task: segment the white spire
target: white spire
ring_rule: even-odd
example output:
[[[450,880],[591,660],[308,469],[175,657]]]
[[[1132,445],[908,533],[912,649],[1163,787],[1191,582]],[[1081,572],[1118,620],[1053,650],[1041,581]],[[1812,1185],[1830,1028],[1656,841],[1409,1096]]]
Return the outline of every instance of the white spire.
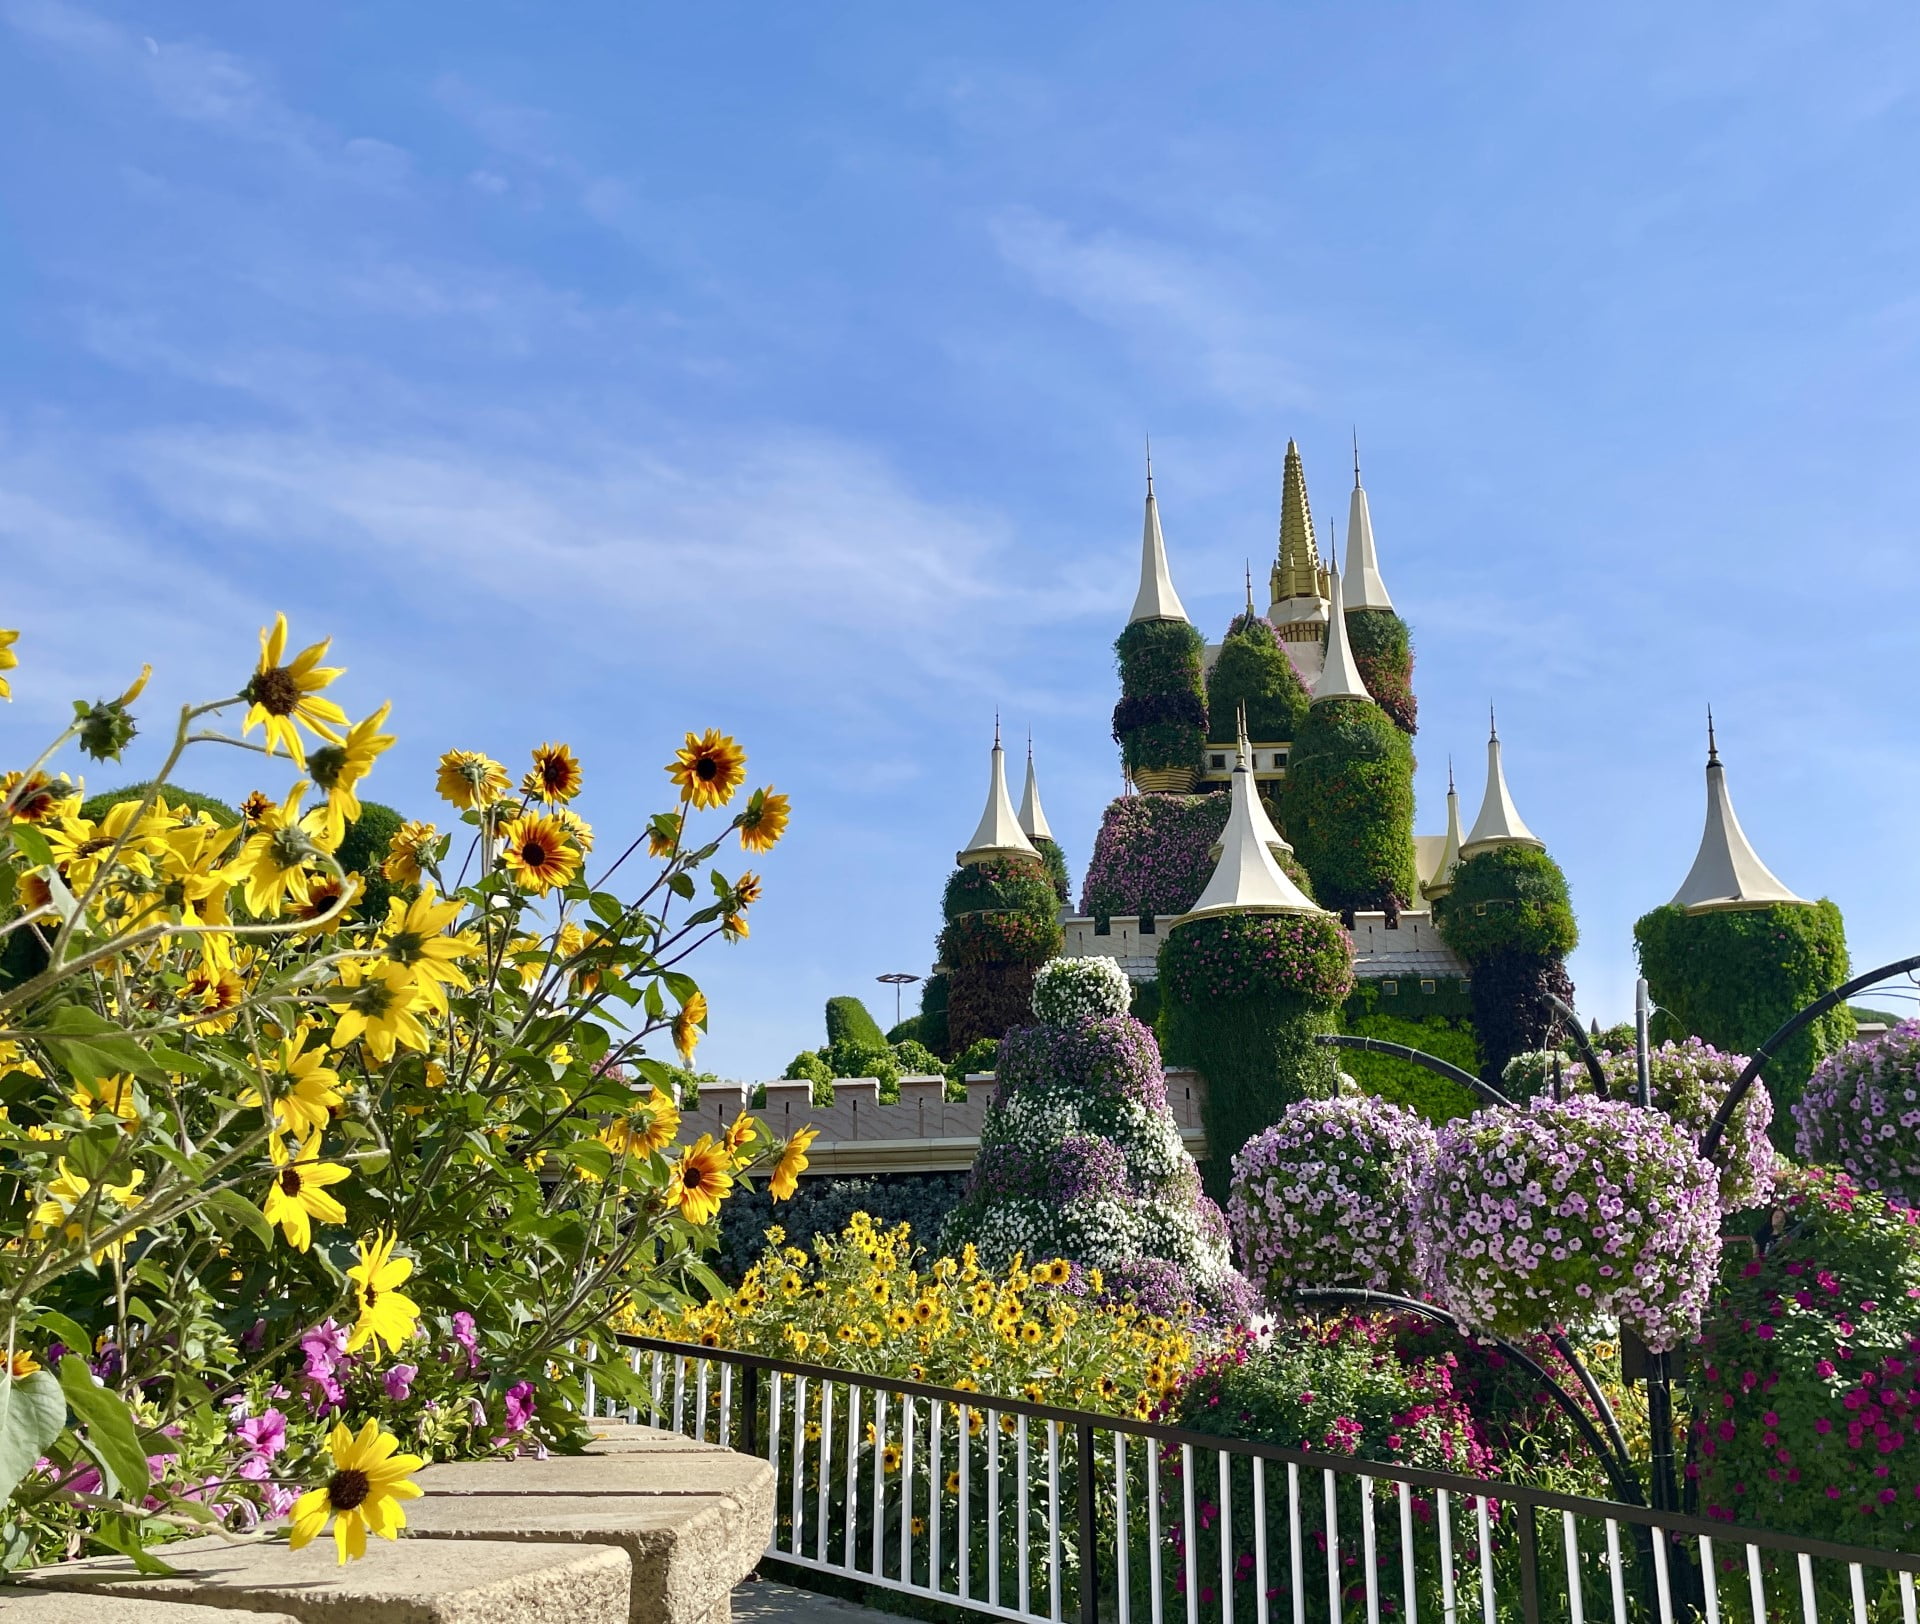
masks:
[[[1021,856],[1038,862],[1040,856],[1023,831],[1013,809],[1006,783],[1003,752],[997,718],[991,758],[991,775],[986,807],[970,843],[955,858],[962,865]]]
[[[1033,757],[1031,738],[1029,734],[1024,792],[1018,816],[1019,826],[1031,842],[1053,837],[1040,801]]]
[[[1535,836],[1520,817],[1507,788],[1502,765],[1500,744],[1490,710],[1490,729],[1487,784],[1482,806],[1470,833],[1458,852],[1461,857],[1470,857],[1481,851],[1507,846],[1527,846],[1544,850],[1544,843]]]
[[[1140,585],[1129,623],[1156,620],[1187,621],[1188,617],[1171,580],[1156,499],[1154,494],[1149,450]]]
[[[1293,849],[1272,823],[1256,784],[1250,808],[1257,836],[1277,860],[1282,853],[1292,854]],[[1246,719],[1246,706],[1243,700],[1237,708],[1239,758],[1250,765],[1254,759]],[[1217,861],[1224,849],[1225,831],[1209,850],[1209,857]]]
[[[1361,483],[1356,432],[1354,452],[1355,483],[1350,501],[1349,528],[1346,562],[1350,608],[1392,610],[1393,606],[1379,572],[1366,494]]]
[[[1705,826],[1695,861],[1671,903],[1692,914],[1782,904],[1804,904],[1806,900],[1789,891],[1756,855],[1734,813],[1714,738],[1712,718],[1709,711],[1709,754],[1706,768],[1707,806]]]
[[[1372,697],[1362,679],[1351,648],[1344,616],[1342,575],[1336,569],[1331,571],[1331,603],[1325,663],[1313,690],[1312,703],[1334,698],[1350,698],[1371,701]]]
[[[1231,805],[1218,862],[1209,883],[1190,911],[1175,921],[1175,927],[1192,919],[1231,913],[1278,914],[1323,912],[1305,896],[1278,865],[1266,837],[1277,838],[1260,804],[1244,742],[1240,749],[1230,787]]]
[[[1423,894],[1430,898],[1446,894],[1452,889],[1454,871],[1459,860],[1462,837],[1458,797],[1454,782],[1452,763],[1449,759],[1449,785],[1447,795],[1447,831],[1440,859],[1435,869],[1433,877],[1423,888]]]

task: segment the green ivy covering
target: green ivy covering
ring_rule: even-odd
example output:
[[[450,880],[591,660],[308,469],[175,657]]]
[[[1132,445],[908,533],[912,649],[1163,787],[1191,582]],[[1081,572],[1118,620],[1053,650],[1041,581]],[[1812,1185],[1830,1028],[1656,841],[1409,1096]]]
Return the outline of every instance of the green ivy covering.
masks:
[[[1034,969],[1058,953],[1064,939],[1059,920],[1061,902],[1052,879],[1030,860],[961,865],[948,880],[942,904],[947,923],[938,939],[938,960],[945,972],[944,1009],[921,1039],[939,1055],[949,1056],[982,1038],[998,1039],[1010,1026],[1026,1024]]]
[[[1207,679],[1208,739],[1229,744],[1237,738],[1237,707],[1244,702],[1250,738],[1264,742],[1294,741],[1310,707],[1310,696],[1282,647],[1270,621],[1243,613],[1233,621]]]
[[[162,792],[169,804],[177,806],[183,803],[210,816],[220,827],[231,827],[241,821],[237,809],[216,798],[168,783]],[[97,822],[114,805],[130,800],[141,800],[151,787],[151,781],[143,781],[123,788],[100,792],[87,797],[78,808],[80,816]]]
[[[1431,996],[1417,992],[1417,983],[1401,979],[1397,996],[1385,997],[1379,982],[1359,982],[1341,1009],[1340,1031],[1416,1048],[1478,1076],[1483,1063],[1472,1021],[1470,995],[1454,980],[1442,981]],[[1479,1109],[1479,1100],[1469,1089],[1414,1064],[1389,1056],[1342,1048],[1337,1063],[1369,1092],[1414,1111],[1436,1125]]]
[[[1226,1199],[1232,1156],[1256,1133],[1278,1120],[1289,1103],[1333,1093],[1339,1069],[1333,1052],[1314,1041],[1320,1033],[1335,1031],[1337,1006],[1352,988],[1352,946],[1345,932],[1327,915],[1235,915],[1196,920],[1172,930],[1159,949],[1159,1037],[1169,1064],[1193,1065],[1206,1080],[1207,1188],[1217,1201]]]
[[[937,1055],[947,1056],[952,1053],[948,1025],[949,978],[945,972],[935,971],[922,986],[918,1039]]]
[[[1205,742],[1206,716],[1202,661],[1205,640],[1189,622],[1160,620],[1131,623],[1115,642],[1123,695],[1114,713],[1113,731],[1129,770],[1197,766]]]
[[[1848,979],[1850,971],[1842,914],[1830,900],[1816,903],[1723,911],[1690,916],[1671,904],[1655,909],[1635,923],[1635,944],[1652,998],[1665,1014],[1656,1018],[1655,1039],[1692,1034],[1722,1050],[1750,1054],[1796,1011]],[[1852,1040],[1856,1025],[1852,1011],[1843,1006],[1829,1011],[1789,1040],[1768,1064],[1763,1074],[1775,1101],[1774,1138],[1784,1149],[1792,1148],[1792,1108],[1818,1060]]]
[[[1344,698],[1314,706],[1295,738],[1281,797],[1286,834],[1313,880],[1314,896],[1322,906],[1338,910],[1404,907],[1415,897],[1417,883],[1413,839],[1413,758],[1408,740],[1377,705]]]
[[[950,971],[949,1029],[950,1047],[962,1053],[982,1039],[997,1040],[1013,1027],[1031,1023],[1030,1002],[1035,964],[985,961],[953,965]]]
[[[940,960],[951,972],[963,966],[997,963],[1035,967],[1057,954],[1064,938],[1056,914],[1040,915],[1030,911],[1002,911],[965,913],[949,923],[939,937]]]
[[[1435,903],[1435,922],[1445,942],[1470,966],[1476,966],[1497,950],[1565,958],[1578,943],[1578,931],[1564,874],[1549,855],[1535,848],[1512,846],[1477,853],[1457,864],[1452,891]]]
[[[943,897],[943,916],[948,922],[970,913],[988,911],[1023,911],[1041,915],[1057,914],[1059,900],[1049,878],[1027,861],[1017,862],[998,861],[959,866],[949,878]]]
[[[1361,608],[1346,611],[1349,642],[1362,678],[1370,694],[1397,727],[1410,736],[1417,732],[1417,703],[1412,690],[1413,655],[1406,623],[1392,610]]]
[[[1069,903],[1071,896],[1071,879],[1064,851],[1054,839],[1042,836],[1036,839],[1034,843],[1045,865],[1048,879],[1052,883],[1057,901],[1062,904]]]

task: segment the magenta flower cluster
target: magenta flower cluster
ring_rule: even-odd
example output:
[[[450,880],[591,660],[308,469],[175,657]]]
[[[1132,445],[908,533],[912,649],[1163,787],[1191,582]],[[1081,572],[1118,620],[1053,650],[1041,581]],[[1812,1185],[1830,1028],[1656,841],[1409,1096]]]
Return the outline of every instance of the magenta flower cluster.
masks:
[[[1793,1111],[1797,1122],[1796,1150],[1803,1160],[1844,1169],[1851,1177],[1905,1208],[1920,1207],[1920,1020],[1903,1021],[1880,1036],[1856,1042],[1823,1060],[1813,1073]]]
[[[1227,1218],[1244,1271],[1276,1299],[1305,1286],[1352,1286],[1409,1293],[1420,1289],[1420,1264],[1414,1236],[1414,1199],[1437,1150],[1433,1129],[1417,1114],[1369,1094],[1294,1102],[1277,1123],[1249,1141],[1235,1157]]]
[[[1103,918],[1183,914],[1203,892],[1215,864],[1209,852],[1224,830],[1229,798],[1220,794],[1196,795],[1147,794],[1120,798],[1107,807],[1087,870],[1080,903],[1081,913]]]
[[[1194,920],[1169,934],[1161,949],[1159,967],[1166,994],[1187,1003],[1270,994],[1292,994],[1320,1004],[1338,1004],[1353,987],[1353,951],[1351,938],[1335,917],[1325,914],[1231,914]]]
[[[1721,1251],[1716,1173],[1667,1114],[1616,1101],[1545,1098],[1521,1107],[1486,1110],[1441,1128],[1432,1174],[1422,1187],[1416,1209],[1425,1272],[1435,1292],[1468,1327],[1508,1338],[1544,1328],[1614,1316],[1656,1351],[1671,1349],[1698,1332]]]

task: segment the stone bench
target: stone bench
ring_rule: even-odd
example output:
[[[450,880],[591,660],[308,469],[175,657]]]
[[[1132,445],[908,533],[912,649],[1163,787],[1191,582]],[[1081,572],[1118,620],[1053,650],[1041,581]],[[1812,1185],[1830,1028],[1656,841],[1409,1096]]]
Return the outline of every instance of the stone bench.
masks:
[[[41,1591],[6,1589],[0,1592],[0,1607],[8,1624],[232,1624],[230,1610],[196,1604],[130,1599],[99,1593],[97,1587],[82,1591]],[[251,1624],[298,1624],[292,1614],[279,1612],[253,1612],[248,1615]]]
[[[365,1558],[339,1568],[330,1534],[297,1553],[278,1542],[234,1546],[218,1539],[198,1539],[164,1547],[164,1560],[181,1571],[174,1577],[139,1575],[125,1557],[96,1558],[25,1575],[33,1586],[66,1591],[38,1604],[67,1610],[21,1616],[30,1624],[123,1624],[119,1617],[91,1610],[104,1600],[97,1581],[112,1576],[111,1596],[138,1607],[157,1602],[194,1603],[177,1624],[199,1624],[206,1609],[272,1612],[303,1624],[730,1624],[732,1588],[755,1568],[772,1536],[775,1474],[765,1461],[652,1428],[606,1423],[585,1455],[441,1464],[417,1473],[424,1495],[406,1503],[407,1536],[395,1543],[371,1538]],[[137,1616],[154,1624],[176,1624],[155,1611]]]

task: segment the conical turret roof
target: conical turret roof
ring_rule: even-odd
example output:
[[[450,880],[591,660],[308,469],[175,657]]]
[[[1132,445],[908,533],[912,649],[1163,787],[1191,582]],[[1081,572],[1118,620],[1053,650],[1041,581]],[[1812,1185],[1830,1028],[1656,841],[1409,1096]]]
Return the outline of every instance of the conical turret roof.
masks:
[[[1278,837],[1259,802],[1247,749],[1242,742],[1230,786],[1231,805],[1218,862],[1206,888],[1191,909],[1174,922],[1174,928],[1194,919],[1234,913],[1275,914],[1323,912],[1301,892],[1278,864],[1268,842]]]
[[[1024,790],[1018,816],[1019,827],[1030,840],[1052,839],[1051,831],[1040,801],[1031,742],[1029,737]]]
[[[1391,611],[1393,606],[1379,571],[1366,493],[1361,483],[1356,436],[1354,462],[1355,484],[1351,495],[1346,559],[1347,607],[1351,609],[1375,609]]]
[[[1277,558],[1271,576],[1271,597],[1276,604],[1297,599],[1315,600],[1323,596],[1323,563],[1317,546],[1300,453],[1296,442],[1289,438],[1284,459],[1282,502]]]
[[[1338,698],[1360,699],[1371,702],[1372,698],[1363,681],[1350,643],[1343,605],[1343,578],[1336,569],[1332,574],[1327,648],[1324,664],[1313,691],[1312,702],[1317,705],[1323,701]]]
[[[1471,831],[1460,849],[1460,857],[1470,857],[1482,851],[1504,846],[1525,846],[1544,850],[1544,843],[1533,834],[1518,814],[1505,782],[1499,739],[1490,719],[1487,783],[1482,805]]]
[[[1149,456],[1144,518],[1140,585],[1128,624],[1156,620],[1185,621],[1189,618],[1172,583],[1154,490]]]
[[[1257,834],[1276,859],[1283,853],[1291,854],[1293,849],[1273,824],[1256,782],[1251,803],[1251,813]],[[1246,706],[1243,700],[1237,707],[1237,737],[1240,758],[1251,764],[1254,758],[1246,718]],[[1209,857],[1217,861],[1224,849],[1225,831],[1209,848]]]
[[[987,802],[978,826],[968,846],[957,854],[956,861],[963,865],[1008,858],[1024,858],[1037,862],[1040,856],[1023,830],[1015,814],[1008,791],[1004,768],[1004,754],[996,722]]]
[[[1423,893],[1428,899],[1444,895],[1452,890],[1454,872],[1459,860],[1462,843],[1462,836],[1458,797],[1455,787],[1451,761],[1449,761],[1449,785],[1447,795],[1447,832],[1440,859],[1435,869],[1433,877],[1423,889]]]
[[[1791,892],[1762,862],[1745,835],[1732,807],[1709,716],[1709,754],[1706,768],[1707,796],[1706,821],[1695,861],[1671,903],[1692,914],[1785,904],[1806,904],[1806,900]]]

